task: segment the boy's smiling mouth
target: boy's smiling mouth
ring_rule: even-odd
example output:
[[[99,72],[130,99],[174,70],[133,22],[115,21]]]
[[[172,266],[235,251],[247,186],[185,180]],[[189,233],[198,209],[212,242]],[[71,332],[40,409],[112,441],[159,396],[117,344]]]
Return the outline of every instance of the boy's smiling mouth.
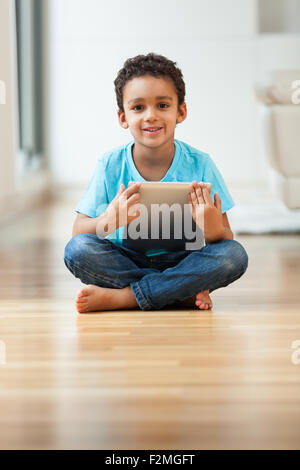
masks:
[[[156,127],[158,126],[154,127],[155,126],[151,127],[148,127],[143,129],[144,132],[150,135],[150,134],[152,135],[156,135],[160,133],[163,128],[161,127]]]

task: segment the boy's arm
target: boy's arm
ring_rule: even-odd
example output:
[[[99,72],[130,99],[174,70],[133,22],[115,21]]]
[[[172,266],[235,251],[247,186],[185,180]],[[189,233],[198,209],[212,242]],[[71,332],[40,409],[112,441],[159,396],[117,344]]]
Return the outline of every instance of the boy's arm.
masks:
[[[95,234],[104,238],[112,233],[121,226],[130,222],[139,216],[139,188],[142,182],[137,182],[126,189],[123,183],[121,185],[114,199],[110,203],[104,212],[97,217],[93,218],[81,213],[78,214],[73,225],[72,237],[80,233],[88,233]],[[130,211],[135,210],[134,213],[130,215]]]
[[[222,215],[222,219],[224,230],[224,231],[223,235],[221,239],[234,239],[234,235],[231,229],[226,212],[223,214]]]
[[[230,239],[234,239],[234,235],[231,229],[226,212],[222,215],[223,232],[217,236],[212,240],[205,239],[205,243],[207,244],[218,241],[223,240]]]
[[[72,237],[80,233],[87,233],[96,234],[96,227],[97,229],[97,235],[105,237],[110,233],[104,231],[104,227],[107,225],[106,214],[104,213],[99,216],[95,218],[92,218],[84,214],[78,213],[73,225],[72,233]]]

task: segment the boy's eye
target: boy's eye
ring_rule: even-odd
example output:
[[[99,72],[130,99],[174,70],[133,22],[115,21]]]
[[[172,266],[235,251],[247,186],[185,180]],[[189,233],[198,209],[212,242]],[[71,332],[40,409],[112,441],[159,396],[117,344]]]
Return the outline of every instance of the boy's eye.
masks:
[[[170,106],[166,103],[159,103],[159,106],[161,106],[162,104],[163,108],[161,109],[165,109],[165,107],[169,107]],[[141,105],[137,105],[133,107],[133,110],[137,110],[135,109],[137,108],[141,108],[143,106]],[[137,109],[138,110],[140,109]]]

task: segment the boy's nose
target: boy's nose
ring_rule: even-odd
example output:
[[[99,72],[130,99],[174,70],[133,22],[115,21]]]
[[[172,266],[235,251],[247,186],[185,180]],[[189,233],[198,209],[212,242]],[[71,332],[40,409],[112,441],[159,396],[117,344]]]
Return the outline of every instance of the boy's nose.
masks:
[[[154,109],[150,108],[146,111],[145,117],[146,121],[152,120],[156,120],[156,111]]]

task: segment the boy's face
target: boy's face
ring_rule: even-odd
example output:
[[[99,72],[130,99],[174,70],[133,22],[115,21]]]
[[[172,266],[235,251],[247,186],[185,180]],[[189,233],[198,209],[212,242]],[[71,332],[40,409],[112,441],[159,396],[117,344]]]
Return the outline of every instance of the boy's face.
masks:
[[[175,87],[171,79],[164,77],[157,78],[150,75],[146,75],[141,77],[136,77],[126,83],[123,90],[123,103],[125,113],[118,111],[119,124],[125,129],[129,128],[133,136],[135,141],[144,146],[152,148],[163,146],[168,140],[174,140],[174,132],[176,124],[182,122],[186,117],[187,112],[185,102],[178,108],[178,99]],[[160,128],[159,130],[152,132],[148,128]]]

